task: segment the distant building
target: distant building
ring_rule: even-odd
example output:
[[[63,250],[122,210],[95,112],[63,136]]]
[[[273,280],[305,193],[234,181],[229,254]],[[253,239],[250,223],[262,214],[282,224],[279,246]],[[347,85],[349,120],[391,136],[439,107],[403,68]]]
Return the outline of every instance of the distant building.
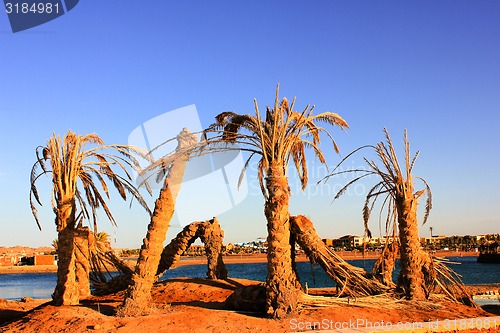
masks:
[[[361,237],[353,235],[346,235],[334,240],[333,245],[334,247],[343,248],[349,248],[358,246],[363,243],[362,242],[363,237]]]
[[[21,258],[22,257],[16,256],[0,256],[0,266],[8,267],[9,266],[14,266],[18,264],[20,262]]]
[[[398,239],[398,237],[389,236],[377,237],[373,237],[350,235],[346,235],[336,239],[323,239],[323,242],[328,246],[338,248],[349,248],[360,247],[364,245],[368,245],[379,246],[383,245],[387,243],[392,243],[393,241]]]
[[[42,265],[56,265],[55,256],[53,255],[35,255],[34,258],[34,264],[35,266]]]
[[[434,244],[438,244],[443,240],[447,238],[446,236],[435,235],[429,238],[423,238],[425,244],[430,245]],[[422,244],[422,241],[421,242]]]
[[[51,265],[56,265],[55,255],[35,255],[33,256],[25,257],[21,258],[20,262],[24,265],[30,266]]]

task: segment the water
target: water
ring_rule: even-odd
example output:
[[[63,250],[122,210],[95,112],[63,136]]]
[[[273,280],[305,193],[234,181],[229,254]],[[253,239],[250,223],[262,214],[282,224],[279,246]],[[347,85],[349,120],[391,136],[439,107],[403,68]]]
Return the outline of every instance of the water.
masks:
[[[29,273],[25,274],[0,274],[0,298],[6,299],[8,300],[19,299],[23,297],[29,297],[35,299],[39,299],[50,298],[55,288],[57,280],[56,273],[44,273],[36,274]]]
[[[56,273],[44,273],[42,274],[0,274],[0,298],[7,299],[19,299],[23,297],[40,298],[50,298],[56,284]],[[500,265],[496,264],[480,264],[476,262],[476,257],[451,257],[451,261],[461,263],[456,265],[451,265],[451,268],[461,275],[465,284],[483,284],[500,283]],[[302,285],[306,283],[310,288],[319,287],[335,287],[335,284],[318,265],[311,265],[309,262],[298,262],[297,267]],[[252,264],[228,264],[229,277],[265,281],[267,272],[267,265],[264,263],[254,263]],[[167,271],[160,280],[163,280],[179,277],[206,278],[207,265],[194,265],[192,266],[181,266],[175,269]],[[373,266],[374,260],[357,260],[348,262],[353,265],[370,271]],[[397,266],[393,276],[395,280],[399,270]]]

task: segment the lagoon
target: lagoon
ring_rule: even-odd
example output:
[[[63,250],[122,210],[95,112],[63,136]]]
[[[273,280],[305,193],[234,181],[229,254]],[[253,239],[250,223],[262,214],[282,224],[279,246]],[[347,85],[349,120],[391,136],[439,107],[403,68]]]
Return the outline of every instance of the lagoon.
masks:
[[[17,300],[23,297],[30,297],[36,299],[43,299],[50,298],[56,284],[56,273],[43,273],[37,274],[27,273],[25,274],[6,274],[0,275],[0,298],[11,300]],[[456,263],[450,267],[461,275],[465,284],[485,284],[500,283],[500,264],[481,264],[476,262],[476,257],[450,257],[450,262]],[[319,266],[304,262],[298,262],[297,267],[302,285],[307,284],[309,288],[335,287],[335,283],[329,278]],[[227,264],[230,278],[238,278],[265,281],[267,272],[267,263],[247,263],[245,264]],[[189,266],[181,266],[166,272],[160,280],[182,277],[202,278],[206,277],[206,265],[193,265]],[[374,263],[374,259],[347,261],[353,265],[370,271]],[[398,266],[392,276],[396,277],[399,271]]]

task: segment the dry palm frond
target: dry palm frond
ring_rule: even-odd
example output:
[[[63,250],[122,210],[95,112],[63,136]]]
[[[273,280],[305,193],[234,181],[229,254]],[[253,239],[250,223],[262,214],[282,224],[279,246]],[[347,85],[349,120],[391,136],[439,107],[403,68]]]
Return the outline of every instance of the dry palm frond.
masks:
[[[302,187],[307,186],[308,176],[305,152],[306,148],[310,148],[321,163],[326,163],[320,148],[320,134],[325,132],[337,152],[338,148],[331,134],[324,128],[318,125],[322,123],[339,127],[344,130],[350,127],[337,113],[325,112],[315,115],[311,115],[314,107],[309,105],[301,112],[294,111],[295,97],[291,104],[286,97],[279,101],[279,85],[276,90],[276,94],[273,108],[267,107],[264,119],[262,118],[257,101],[254,99],[255,115],[242,115],[232,112],[224,112],[216,116],[216,122],[209,126],[205,131],[207,138],[203,153],[223,150],[234,149],[251,152],[251,156],[244,165],[248,165],[250,159],[255,156],[260,156],[258,167],[258,176],[263,194],[266,198],[268,194],[263,184],[263,179],[267,177],[268,169],[274,161],[279,163],[286,172],[290,160],[292,160],[298,172]]]
[[[472,297],[466,289],[464,285],[460,275],[454,271],[446,265],[452,263],[442,259],[433,258],[433,266],[436,273],[434,280],[436,286],[438,291],[442,293],[450,300],[456,303],[462,303],[469,306],[478,307],[473,300]]]
[[[111,249],[109,243],[108,235],[102,232],[94,235],[94,240],[90,245],[90,270],[91,268],[90,279],[91,286],[94,294],[101,295],[107,294],[121,290],[121,288],[116,286],[124,285],[125,279],[121,277],[128,277],[129,280],[132,275],[133,271],[131,266],[117,256]]]
[[[374,296],[356,297],[357,298],[347,297],[335,297],[315,296],[304,294],[301,295],[300,300],[300,305],[301,309],[336,306],[349,306],[366,308],[385,309],[400,309],[431,311],[443,309],[444,305],[429,301],[411,301],[399,299],[397,294],[389,293]]]
[[[376,280],[368,273],[363,269],[351,265],[338,256],[335,252],[325,245],[315,230],[311,221],[302,215],[290,217],[291,228],[297,242],[305,252],[308,257],[323,268],[327,275],[335,281],[339,290],[339,296],[344,295],[357,297],[373,295],[387,292],[390,289]]]
[[[113,185],[124,200],[127,198],[127,193],[131,194],[150,214],[151,212],[142,196],[132,183],[132,178],[127,168],[140,172],[140,167],[133,155],[146,156],[144,151],[136,147],[120,145],[106,145],[96,134],[78,135],[69,130],[64,139],[55,134],[48,141],[47,145],[37,147],[36,152],[37,159],[32,168],[31,175],[30,206],[38,226],[41,230],[35,203],[42,205],[36,185],[39,179],[46,174],[52,181],[52,207],[56,213],[64,205],[70,204],[73,200],[77,202],[85,219],[91,221],[95,227],[97,223],[97,211],[101,207],[112,224],[117,225],[104,197],[110,198],[108,186],[103,178],[107,178]],[[69,222],[56,219],[57,229],[61,230],[67,227],[64,223]],[[93,177],[97,178],[101,188],[97,187]],[[68,223],[76,223],[78,219],[74,219]],[[116,172],[112,170],[117,168],[122,174]],[[88,145],[97,145],[89,149]],[[74,228],[77,224],[68,226]],[[106,196],[101,195],[102,191]]]

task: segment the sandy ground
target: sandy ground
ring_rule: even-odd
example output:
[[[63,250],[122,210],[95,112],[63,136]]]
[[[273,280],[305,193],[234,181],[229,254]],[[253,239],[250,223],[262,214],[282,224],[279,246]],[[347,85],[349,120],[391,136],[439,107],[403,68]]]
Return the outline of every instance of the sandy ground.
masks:
[[[239,312],[227,308],[224,302],[236,287],[243,285],[258,284],[254,281],[234,279],[224,281],[216,281],[201,279],[177,278],[159,283],[154,287],[153,294],[154,309],[150,315],[134,318],[118,318],[113,315],[116,308],[123,300],[123,292],[114,295],[102,297],[93,297],[84,301],[78,306],[54,307],[46,300],[0,301],[0,331],[5,332],[171,332],[179,333],[188,332],[285,332],[302,331],[313,328],[316,322],[316,328],[334,328],[336,323],[351,322],[362,324],[368,321],[372,323],[379,322],[403,323],[433,321],[440,319],[452,319],[490,316],[500,309],[493,310],[489,313],[482,310],[444,302],[442,309],[430,311],[411,309],[400,310],[358,307],[355,303],[348,305],[301,309],[298,314],[283,320],[267,320],[257,313]],[[499,327],[481,332],[499,332]],[[320,293],[322,290],[311,290],[311,293]],[[462,332],[478,332],[476,329]]]
[[[259,284],[255,280],[229,279],[225,281],[214,281],[203,279],[177,278],[158,283],[153,290],[153,305],[151,314],[136,318],[119,318],[114,316],[115,308],[122,303],[123,293],[104,297],[95,297],[82,301],[79,306],[65,307],[53,307],[48,300],[0,301],[0,332],[173,332],[177,333],[190,332],[289,332],[335,328],[335,325],[354,322],[361,327],[367,323],[399,323],[421,322],[500,315],[500,307],[491,306],[479,309],[443,302],[440,310],[397,309],[366,308],[355,304],[308,308],[302,308],[298,314],[282,320],[270,320],[257,313],[235,311],[227,307],[224,302],[237,286]],[[225,257],[225,263],[266,262],[265,254],[252,256]],[[189,258],[180,261],[177,265],[204,264],[207,260],[198,258]],[[497,327],[483,330],[462,330],[459,332],[500,332],[500,321]],[[493,288],[490,286],[479,286],[472,290],[476,292]],[[325,290],[310,289],[310,293],[325,294]],[[26,272],[26,267],[22,267],[18,272]],[[298,260],[307,260],[304,256]]]

